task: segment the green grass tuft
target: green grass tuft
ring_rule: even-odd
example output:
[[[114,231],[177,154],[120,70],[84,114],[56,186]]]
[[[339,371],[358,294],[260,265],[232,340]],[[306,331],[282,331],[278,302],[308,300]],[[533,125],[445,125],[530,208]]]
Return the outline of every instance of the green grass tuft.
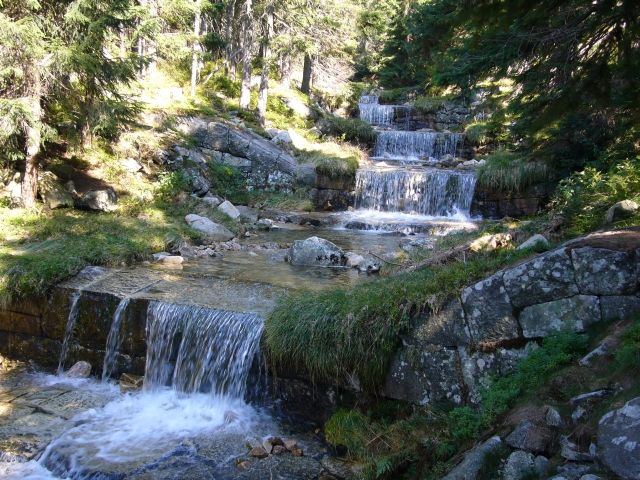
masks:
[[[345,140],[368,146],[373,146],[376,138],[376,133],[373,127],[368,123],[356,118],[344,118],[336,116],[327,116],[325,118],[329,124],[333,135],[343,138]]]
[[[510,152],[503,150],[499,150],[490,155],[486,159],[486,164],[481,167],[478,171],[477,182],[478,187],[492,191],[498,191],[510,193],[520,192],[532,185],[549,180],[551,176],[551,171],[547,165],[538,161],[527,161]]]

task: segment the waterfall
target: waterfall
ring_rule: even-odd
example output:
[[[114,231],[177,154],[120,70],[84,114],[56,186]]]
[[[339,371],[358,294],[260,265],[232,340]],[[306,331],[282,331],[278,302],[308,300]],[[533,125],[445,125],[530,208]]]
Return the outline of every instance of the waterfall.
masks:
[[[468,215],[473,196],[476,179],[474,173],[435,169],[410,170],[406,169],[383,170],[379,169],[359,169],[356,175],[356,196],[355,205],[356,209],[368,209],[380,211],[409,213],[432,216],[451,216],[457,213]]]
[[[73,292],[70,296],[70,308],[65,329],[63,342],[60,354],[58,367],[57,370],[58,374],[62,374],[64,371],[64,365],[69,349],[70,343],[77,319],[79,311],[79,302],[82,292],[79,290]]]
[[[392,105],[380,105],[378,96],[373,95],[365,95],[360,98],[359,103],[359,111],[360,119],[373,125],[380,126],[391,126],[393,123],[395,115],[396,106]]]
[[[147,350],[145,380],[145,389],[153,390],[169,385],[175,390],[188,393],[205,392],[241,399],[245,397],[248,376],[259,350],[259,343],[263,327],[263,320],[255,314],[224,311],[195,306],[178,305],[159,302],[151,302],[148,308],[147,333]]]
[[[131,299],[127,297],[120,300],[114,315],[113,319],[107,339],[103,364],[102,379],[103,382],[110,378],[116,365],[116,359],[120,342],[120,327],[124,313]]]
[[[457,133],[446,133],[411,131],[399,131],[382,131],[378,134],[374,151],[374,157],[413,160],[420,159],[437,160],[446,155],[451,155],[455,158],[462,146],[464,135]]]

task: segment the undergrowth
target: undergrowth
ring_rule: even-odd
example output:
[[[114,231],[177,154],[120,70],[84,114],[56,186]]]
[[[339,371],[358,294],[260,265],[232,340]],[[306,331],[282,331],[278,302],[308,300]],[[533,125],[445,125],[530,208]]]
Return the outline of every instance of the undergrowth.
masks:
[[[640,202],[640,157],[630,160],[624,161],[614,166],[607,172],[600,171],[592,167],[588,167],[561,181],[551,202],[551,209],[554,214],[561,215],[565,218],[565,230],[568,235],[580,235],[598,228],[603,225],[607,209],[617,202],[628,199]],[[619,227],[637,225],[640,221],[640,211],[634,215],[618,222],[614,226]]]

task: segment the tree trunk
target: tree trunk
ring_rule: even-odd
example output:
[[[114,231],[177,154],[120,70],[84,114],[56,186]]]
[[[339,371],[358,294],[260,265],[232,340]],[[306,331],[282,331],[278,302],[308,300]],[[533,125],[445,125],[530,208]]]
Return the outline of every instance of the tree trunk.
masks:
[[[195,12],[193,28],[193,41],[192,54],[191,77],[191,97],[195,97],[197,82],[199,71],[199,59],[201,48],[199,39],[201,24],[201,8],[199,0],[195,0],[196,5],[195,8]]]
[[[274,19],[273,4],[269,4],[266,8],[266,16],[264,28],[264,36],[262,46],[262,69],[258,103],[258,114],[260,122],[264,127],[265,124],[268,99],[270,60],[270,43],[273,35]]]
[[[313,70],[312,59],[309,54],[305,54],[304,59],[303,71],[303,75],[301,87],[301,91],[306,94],[310,94],[311,90],[312,70]]]
[[[41,104],[42,90],[42,84],[40,72],[36,66],[32,66],[30,70],[29,87],[30,93],[29,97],[31,120],[27,125],[25,130],[26,138],[26,153],[25,170],[21,188],[23,206],[26,208],[32,208],[36,205],[38,173],[38,159],[41,147],[41,132],[42,110]]]
[[[281,85],[286,88],[290,88],[291,84],[292,74],[292,57],[289,51],[282,54],[280,61],[281,79]]]
[[[234,57],[233,32],[233,26],[235,15],[235,0],[229,0],[226,6],[225,13],[225,63],[225,73],[228,77],[232,71],[232,66],[235,62]]]
[[[250,90],[251,84],[251,43],[252,37],[251,33],[252,27],[252,0],[245,0],[242,25],[243,30],[242,53],[242,82],[240,100],[240,108],[247,110],[250,106],[251,94]]]

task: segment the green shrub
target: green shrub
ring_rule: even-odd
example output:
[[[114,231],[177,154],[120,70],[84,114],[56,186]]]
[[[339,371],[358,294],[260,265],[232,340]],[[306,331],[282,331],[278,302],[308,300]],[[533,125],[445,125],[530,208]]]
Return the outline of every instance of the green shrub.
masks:
[[[236,202],[240,198],[244,199],[247,193],[246,182],[239,169],[231,166],[215,162],[209,162],[209,174],[212,187],[216,194]]]
[[[379,99],[380,103],[385,104],[400,104],[405,102],[409,100],[419,89],[419,87],[411,86],[413,87],[404,87],[389,89],[382,90],[379,94]]]
[[[565,217],[567,233],[571,235],[579,235],[596,229],[603,224],[607,209],[613,204],[621,200],[628,199],[640,201],[640,156],[632,160],[626,160],[614,166],[607,172],[603,172],[591,167],[586,167],[583,171],[577,172],[559,183],[551,203],[551,212]],[[619,222],[617,226],[635,225],[640,219],[640,215],[636,214],[632,218]]]
[[[371,146],[375,143],[376,133],[373,127],[368,123],[356,118],[344,118],[336,116],[328,116],[325,117],[331,128],[332,133],[337,136],[342,137],[346,140],[362,144]]]
[[[511,152],[503,150],[499,150],[490,155],[486,159],[486,163],[478,169],[477,182],[478,186],[488,190],[512,193],[522,191],[529,186],[549,180],[552,173],[546,164],[538,161],[528,161]]]

